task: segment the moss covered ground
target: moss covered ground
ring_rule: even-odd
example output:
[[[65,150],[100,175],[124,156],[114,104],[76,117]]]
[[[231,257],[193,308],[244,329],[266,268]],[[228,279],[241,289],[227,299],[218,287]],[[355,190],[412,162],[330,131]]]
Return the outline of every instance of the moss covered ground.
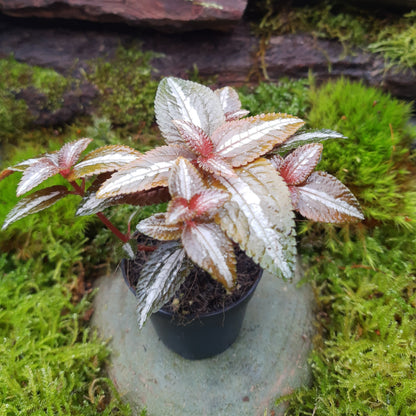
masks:
[[[411,106],[377,90],[341,79],[318,87],[310,80],[284,80],[274,85],[263,83],[254,88],[243,88],[239,91],[244,106],[254,113],[265,111],[290,112],[305,118],[308,128],[331,128],[342,132],[348,139],[325,143],[321,167],[338,177],[353,190],[362,204],[366,219],[361,225],[340,227],[317,225],[298,219],[299,248],[306,272],[305,278],[313,284],[317,302],[317,333],[310,359],[313,375],[312,385],[277,400],[289,402],[288,415],[416,415],[415,382],[416,346],[416,285],[414,261],[416,237],[416,175],[415,158],[410,149],[416,133],[408,124]],[[0,234],[0,361],[0,415],[79,415],[129,415],[130,411],[105,375],[105,364],[108,353],[104,340],[99,340],[89,326],[92,296],[89,276],[105,273],[117,262],[116,244],[94,219],[72,217],[78,199],[59,203],[43,214],[25,218]],[[10,90],[0,83],[2,97],[0,129],[7,132],[7,146],[3,146],[2,167],[44,151],[56,149],[65,142],[87,135],[94,138],[96,146],[122,142],[143,150],[159,142],[153,120],[152,102],[156,84],[150,80],[149,58],[139,52],[122,50],[111,67],[101,61],[88,75],[100,90],[102,103],[95,117],[76,120],[70,125],[46,129],[19,122],[21,107],[6,97]],[[0,62],[2,77],[28,77],[41,89],[37,74],[64,82],[59,75],[19,64],[9,58]],[[0,223],[16,201],[14,194],[19,175],[15,174],[0,183]],[[132,66],[137,67],[139,62],[142,68],[136,81],[127,79],[127,85],[136,85],[135,94],[124,87],[110,81],[125,78]],[[130,213],[122,209],[113,209],[109,214],[121,227]]]

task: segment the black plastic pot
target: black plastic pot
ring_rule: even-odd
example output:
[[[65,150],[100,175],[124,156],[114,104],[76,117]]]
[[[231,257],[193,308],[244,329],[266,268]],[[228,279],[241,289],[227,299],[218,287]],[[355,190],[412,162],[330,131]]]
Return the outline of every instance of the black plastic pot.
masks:
[[[228,307],[218,311],[196,317],[191,316],[184,320],[178,321],[173,314],[162,309],[151,315],[151,321],[161,341],[171,350],[185,358],[193,360],[208,358],[216,355],[224,351],[233,344],[239,334],[245,314],[247,305],[253,295],[261,276],[262,272],[260,272],[259,277],[247,293],[235,303]],[[132,292],[135,293],[134,289],[130,286],[129,281],[126,275],[126,262],[122,261],[121,267],[124,279]]]

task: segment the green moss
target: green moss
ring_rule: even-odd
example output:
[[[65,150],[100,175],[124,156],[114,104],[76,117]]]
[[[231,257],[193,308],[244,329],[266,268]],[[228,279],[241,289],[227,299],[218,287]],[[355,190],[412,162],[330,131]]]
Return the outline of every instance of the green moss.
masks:
[[[322,415],[411,415],[416,413],[415,386],[416,345],[413,341],[416,330],[415,310],[416,306],[416,280],[414,260],[414,249],[416,242],[416,234],[414,230],[399,231],[390,225],[374,228],[364,239],[351,242],[347,245],[340,242],[331,249],[315,252],[309,260],[310,267],[307,275],[314,283],[319,309],[320,336],[315,340],[316,347],[310,359],[314,376],[314,388],[301,390],[291,397],[290,415],[309,415],[314,413]]]
[[[389,66],[396,64],[402,67],[412,68],[416,66],[416,13],[415,11],[404,16],[404,19],[396,25],[387,26],[384,30],[382,30],[375,41],[369,45],[369,49],[373,52],[382,54],[387,61],[389,61]]]
[[[412,217],[414,209],[406,200],[405,192],[414,192],[414,184],[409,181],[408,171],[413,168],[408,160],[410,139],[407,134],[407,126],[411,113],[411,105],[398,100],[373,88],[366,87],[360,83],[355,83],[342,79],[310,90],[311,110],[308,116],[308,127],[319,128],[323,126],[340,132],[349,138],[325,143],[322,160],[318,168],[330,172],[352,189],[362,204],[366,220],[389,221],[397,225],[406,226],[412,224],[407,220]]]
[[[290,80],[286,78],[282,78],[278,83],[260,83],[256,88],[252,89],[245,87],[240,88],[239,93],[242,104],[242,108],[249,110],[252,115],[271,112],[279,112],[292,114],[303,118],[309,108],[309,96],[308,92],[309,80]]]
[[[0,338],[0,415],[68,415],[72,414],[95,415],[99,413],[106,415],[129,415],[129,409],[121,403],[110,381],[102,377],[102,366],[108,353],[105,344],[87,328],[87,317],[91,307],[90,300],[85,297],[81,302],[73,304],[70,287],[76,287],[71,271],[75,262],[80,260],[79,246],[76,252],[72,249],[73,261],[57,260],[58,270],[50,263],[46,263],[40,258],[21,263],[12,257],[4,255],[0,256]]]
[[[60,108],[62,101],[62,95],[73,81],[64,77],[53,70],[29,65],[17,62],[13,57],[0,59],[0,138],[4,141],[6,141],[22,132],[23,129],[29,125],[33,118],[29,113],[27,103],[22,99],[16,98],[23,89],[32,88],[45,96],[44,108],[50,111]]]
[[[143,131],[148,132],[154,120],[154,114],[153,103],[157,87],[157,82],[151,79],[151,70],[150,62],[154,54],[143,51],[134,47],[128,49],[119,47],[115,57],[110,61],[98,61],[91,63],[92,69],[91,74],[87,75],[88,79],[98,87],[100,94],[97,104],[99,104],[98,117],[107,117],[115,127],[123,127],[124,133],[138,135]]]
[[[401,69],[416,66],[415,20],[415,12],[403,16],[385,13],[386,14],[376,13],[345,2],[324,0],[312,5],[297,7],[283,6],[279,3],[272,0],[264,0],[257,8],[257,12],[260,16],[259,21],[254,26],[254,32],[263,39],[259,53],[260,57],[264,55],[270,36],[292,33],[309,33],[318,38],[334,39],[340,41],[344,48],[344,53],[352,53],[354,47],[359,47],[370,52],[381,53],[391,63],[387,66],[398,64]]]

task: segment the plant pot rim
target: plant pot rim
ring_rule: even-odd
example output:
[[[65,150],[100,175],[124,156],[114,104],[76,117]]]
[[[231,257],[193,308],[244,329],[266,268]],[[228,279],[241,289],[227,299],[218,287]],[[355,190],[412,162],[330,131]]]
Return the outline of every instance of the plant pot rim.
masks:
[[[263,269],[261,267],[257,278],[251,287],[243,296],[233,303],[221,309],[214,311],[202,314],[194,314],[186,316],[186,321],[192,321],[196,319],[209,318],[217,315],[220,313],[224,313],[240,304],[253,294],[258,284],[261,279],[263,273]],[[133,287],[131,286],[127,276],[126,269],[126,264],[128,260],[123,258],[120,263],[121,271],[125,282],[130,291],[136,296],[136,293]],[[172,312],[163,310],[163,306],[157,313],[165,316],[166,317],[172,317],[176,315]]]

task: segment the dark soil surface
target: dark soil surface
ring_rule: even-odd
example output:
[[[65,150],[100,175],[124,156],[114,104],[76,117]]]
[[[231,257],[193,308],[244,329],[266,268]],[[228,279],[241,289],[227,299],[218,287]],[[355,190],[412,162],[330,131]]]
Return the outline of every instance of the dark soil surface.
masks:
[[[236,302],[248,292],[255,282],[259,279],[261,268],[241,250],[237,248],[235,250],[237,258],[237,284],[231,294],[227,294],[222,284],[213,279],[207,272],[197,266],[193,268],[185,281],[171,300],[161,309],[175,313],[180,316],[199,316],[224,309]],[[135,288],[141,269],[151,252],[147,251],[138,251],[137,255],[135,259],[127,262],[128,278],[131,286]],[[146,246],[154,246],[157,242],[151,241],[146,243]]]

